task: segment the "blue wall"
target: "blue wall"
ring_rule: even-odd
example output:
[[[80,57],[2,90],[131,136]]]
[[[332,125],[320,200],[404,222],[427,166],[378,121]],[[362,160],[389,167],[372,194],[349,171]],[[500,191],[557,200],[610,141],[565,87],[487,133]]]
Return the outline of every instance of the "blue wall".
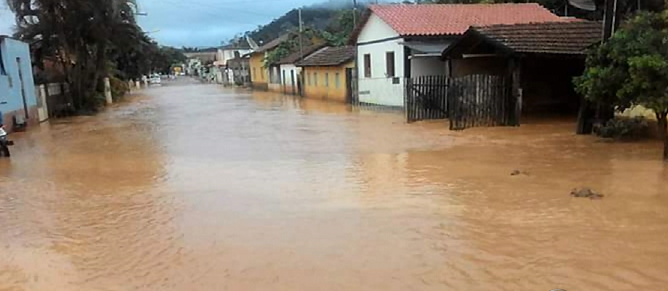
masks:
[[[5,37],[0,37],[0,56],[4,69],[3,73],[0,67],[0,102],[7,102],[7,104],[0,104],[0,111],[6,113],[19,110],[22,112],[24,107],[21,93],[21,89],[17,59],[20,58],[26,100],[29,108],[37,105],[31,60],[28,44],[20,41]],[[36,116],[30,116],[30,118],[39,118]]]

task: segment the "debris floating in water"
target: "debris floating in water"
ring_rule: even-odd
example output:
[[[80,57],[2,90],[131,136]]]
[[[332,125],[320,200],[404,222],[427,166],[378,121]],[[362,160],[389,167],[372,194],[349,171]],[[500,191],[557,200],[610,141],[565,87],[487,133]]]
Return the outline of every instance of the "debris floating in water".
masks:
[[[571,192],[571,196],[579,198],[589,198],[593,200],[596,200],[601,199],[605,196],[603,194],[595,192],[589,188],[584,187],[584,188],[577,189],[577,188],[572,190]]]

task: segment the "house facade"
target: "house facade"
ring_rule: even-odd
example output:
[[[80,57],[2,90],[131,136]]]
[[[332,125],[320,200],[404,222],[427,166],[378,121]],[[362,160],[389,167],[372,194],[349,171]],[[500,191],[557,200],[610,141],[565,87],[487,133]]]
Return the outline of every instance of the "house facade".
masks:
[[[214,63],[220,73],[216,81],[226,85],[230,85],[235,83],[234,70],[228,67],[228,61],[233,59],[237,59],[252,52],[254,43],[249,40],[251,39],[247,39],[243,42],[224,46],[218,49],[216,55],[216,60]]]
[[[446,74],[448,65],[440,60],[441,52],[460,37],[471,26],[501,24],[509,24],[554,21],[566,21],[534,2],[520,4],[427,4],[419,5],[407,4],[369,5],[369,11],[363,17],[351,38],[357,48],[358,97],[360,102],[391,107],[405,107],[405,83],[407,78]]]
[[[13,120],[24,121],[31,125],[39,122],[38,109],[38,104],[33,77],[32,65],[30,53],[28,44],[5,36],[0,36],[0,110],[3,114],[3,122],[9,130],[14,126]]]
[[[302,49],[280,60],[278,63],[280,71],[281,80],[280,85],[281,83],[280,91],[284,94],[303,95],[303,77],[301,74],[302,68],[295,65],[295,64],[311,54],[316,52],[325,48],[325,45],[313,45]]]
[[[227,70],[231,71],[232,80],[231,84],[238,86],[249,86],[251,81],[250,72],[250,54],[247,54],[240,57],[228,60],[226,66]]]
[[[270,86],[278,88],[280,87],[280,77],[278,77],[278,68],[274,68],[272,73],[269,68],[265,66],[265,61],[266,55],[277,47],[282,42],[288,39],[289,35],[286,34],[267,43],[261,46],[256,50],[250,54],[250,61],[249,59],[252,88],[262,90],[268,90]]]
[[[354,67],[354,60],[355,48],[350,45],[345,47],[325,47],[308,56],[303,60],[296,63],[296,66],[302,68],[302,74],[304,77],[304,97],[309,98],[327,100],[341,102],[350,103],[352,98],[352,79]]]

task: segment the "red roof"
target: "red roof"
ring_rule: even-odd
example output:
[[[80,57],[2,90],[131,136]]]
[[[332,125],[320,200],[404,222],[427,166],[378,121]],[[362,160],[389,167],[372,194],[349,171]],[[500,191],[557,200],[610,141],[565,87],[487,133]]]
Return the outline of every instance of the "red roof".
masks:
[[[370,5],[370,10],[393,28],[398,33],[403,36],[456,35],[461,35],[471,26],[481,26],[501,24],[513,24],[547,22],[567,21],[536,3],[507,3],[503,4],[424,4],[420,5],[410,4]]]

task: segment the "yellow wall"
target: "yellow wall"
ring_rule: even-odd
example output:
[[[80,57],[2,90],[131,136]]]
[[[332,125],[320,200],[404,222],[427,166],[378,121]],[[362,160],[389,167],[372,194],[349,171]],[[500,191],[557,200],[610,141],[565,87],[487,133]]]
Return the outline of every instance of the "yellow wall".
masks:
[[[346,102],[346,90],[347,86],[346,81],[346,68],[353,68],[354,64],[352,62],[336,67],[304,67],[302,72],[303,76],[304,84],[305,97],[309,98],[331,100],[343,102]],[[339,73],[340,82],[338,88],[336,85],[336,74]],[[326,76],[328,76],[329,81],[327,87]],[[316,72],[317,74],[317,85],[315,80]]]
[[[254,88],[261,88],[266,89],[268,84],[268,74],[267,70],[264,66],[264,57],[265,55],[263,51],[262,53],[256,53],[252,54],[249,62],[250,66],[251,83]]]

